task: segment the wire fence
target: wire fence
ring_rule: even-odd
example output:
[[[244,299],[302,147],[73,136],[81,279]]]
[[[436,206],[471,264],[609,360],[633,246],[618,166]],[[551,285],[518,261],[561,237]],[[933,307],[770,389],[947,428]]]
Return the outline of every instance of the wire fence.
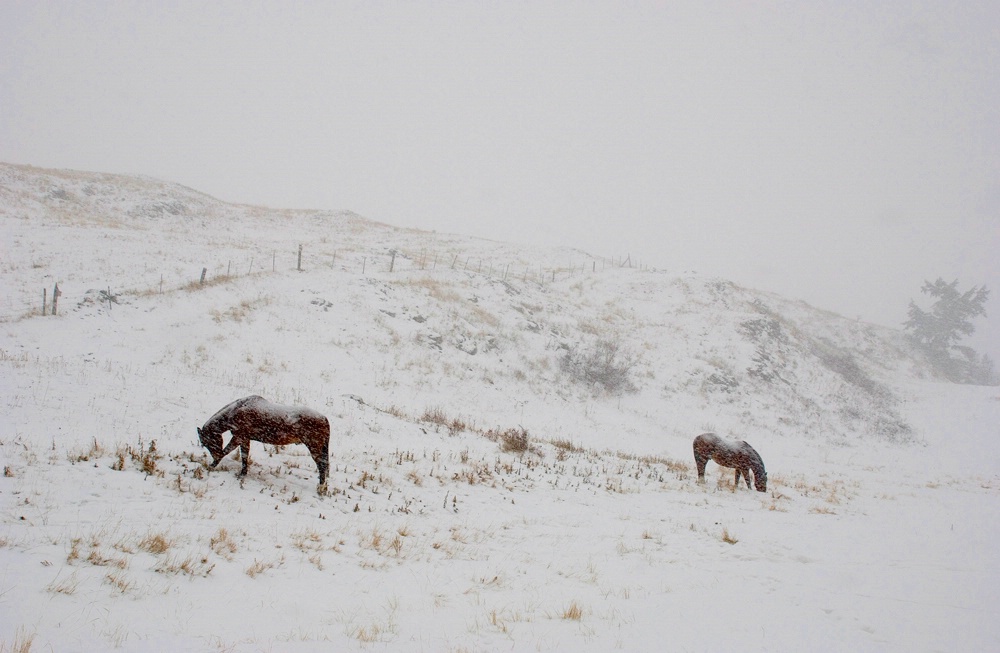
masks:
[[[110,310],[124,296],[146,296],[204,289],[250,277],[324,270],[360,276],[384,276],[419,272],[426,273],[450,271],[493,278],[507,282],[547,284],[578,276],[622,268],[645,271],[647,267],[633,261],[630,256],[602,258],[580,254],[584,261],[559,265],[534,264],[473,254],[435,252],[431,250],[408,251],[401,248],[387,249],[381,252],[347,250],[310,251],[301,244],[296,251],[274,250],[268,256],[257,253],[249,256],[231,257],[224,261],[199,268],[186,264],[192,273],[186,278],[178,275],[142,274],[110,284],[92,281],[55,283],[51,286],[39,284],[36,297],[32,300],[30,290],[13,297],[0,298],[0,323],[37,317],[59,315],[89,304],[106,304]]]

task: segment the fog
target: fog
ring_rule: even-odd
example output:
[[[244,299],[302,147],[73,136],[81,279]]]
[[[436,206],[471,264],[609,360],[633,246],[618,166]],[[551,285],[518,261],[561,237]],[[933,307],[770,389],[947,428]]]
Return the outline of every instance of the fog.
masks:
[[[962,287],[985,284],[994,292],[973,344],[1000,360],[1000,264],[1000,17],[997,3],[809,3],[804,5],[724,3],[445,3],[121,2],[110,3],[6,2],[0,5],[0,160],[39,166],[147,175],[184,184],[227,201],[283,207],[346,209],[395,225],[535,244],[574,247],[671,271],[695,270],[784,294],[856,318],[899,327],[925,279],[960,279]]]

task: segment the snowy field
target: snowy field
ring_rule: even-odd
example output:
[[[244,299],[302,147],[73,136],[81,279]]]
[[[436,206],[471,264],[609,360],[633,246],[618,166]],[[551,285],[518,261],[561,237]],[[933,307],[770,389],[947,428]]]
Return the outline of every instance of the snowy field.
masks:
[[[688,272],[620,267],[623,256],[538,249],[379,225],[348,213],[276,210],[228,205],[185,188],[148,180],[0,165],[0,591],[0,651],[721,651],[1000,651],[1000,564],[997,507],[1000,496],[1000,388],[957,386],[937,381],[898,331],[851,320],[790,300]],[[195,430],[224,404],[252,393],[326,414],[332,426],[329,492],[318,495],[316,467],[304,446],[252,446],[250,473],[241,481],[237,453],[211,471]],[[752,443],[768,465],[767,493],[734,487],[732,473],[710,462],[706,484],[697,484],[690,441],[708,430]],[[48,299],[59,283],[58,315],[41,315],[43,288]]]

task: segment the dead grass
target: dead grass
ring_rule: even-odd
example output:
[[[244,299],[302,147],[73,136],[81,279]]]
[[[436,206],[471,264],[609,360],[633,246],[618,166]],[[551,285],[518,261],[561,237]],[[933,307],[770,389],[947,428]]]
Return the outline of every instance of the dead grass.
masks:
[[[80,580],[74,571],[70,576],[62,579],[58,578],[51,582],[45,589],[51,593],[62,594],[69,596],[75,595],[80,583]]]
[[[171,540],[163,533],[150,533],[139,542],[139,549],[155,555],[160,555],[165,553],[171,548],[172,544]]]
[[[107,573],[104,581],[123,594],[124,594],[134,588],[135,582],[122,570],[118,570]]]
[[[237,323],[242,322],[250,316],[258,309],[271,303],[270,297],[262,297],[253,300],[245,299],[223,311],[213,309],[210,314],[215,322],[232,321]],[[227,280],[223,276],[222,280]]]
[[[18,628],[15,634],[14,639],[9,645],[5,642],[0,642],[0,653],[30,653],[33,642],[36,635],[34,633],[30,634],[26,633],[23,629]]]
[[[516,453],[523,454],[531,449],[529,433],[522,427],[508,429],[502,432],[491,431],[487,432],[486,437],[499,442],[502,451],[510,453]]]
[[[720,537],[721,541],[731,545],[734,545],[740,541],[727,530],[729,529],[724,527],[722,533]]]
[[[164,556],[158,564],[154,567],[154,571],[165,574],[184,574],[192,577],[197,576],[206,577],[211,573],[214,568],[215,564],[209,564],[208,558],[191,555],[185,557],[175,556]]]
[[[567,620],[580,621],[583,616],[583,608],[574,600],[563,610],[560,616],[562,619]]]
[[[277,561],[265,562],[255,559],[253,563],[244,572],[251,578],[255,578],[259,575],[282,564],[282,560]]]
[[[237,544],[232,538],[227,529],[221,527],[216,534],[210,540],[210,548],[218,555],[228,560],[233,560],[233,554],[237,551]]]

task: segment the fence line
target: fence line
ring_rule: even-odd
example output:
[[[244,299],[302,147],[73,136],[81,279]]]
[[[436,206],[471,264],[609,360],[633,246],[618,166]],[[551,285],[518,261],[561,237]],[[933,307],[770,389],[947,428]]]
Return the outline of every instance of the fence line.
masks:
[[[418,253],[410,253],[398,248],[387,249],[384,254],[373,255],[356,251],[338,249],[312,254],[307,246],[299,245],[297,250],[289,255],[295,257],[294,268],[288,267],[287,271],[310,271],[324,269],[370,276],[385,274],[391,275],[442,270],[457,271],[498,279],[505,282],[515,281],[544,285],[583,275],[621,268],[643,271],[650,269],[633,262],[631,256],[603,258],[590,257],[582,263],[561,266],[527,265],[520,272],[513,262],[471,255],[463,256],[461,252],[453,255],[421,249]],[[270,270],[258,263],[255,268],[256,255],[250,255],[246,273],[240,274],[241,266],[237,260],[237,273],[233,273],[233,258],[214,267],[215,273],[205,266],[187,282],[182,281],[165,286],[163,272],[145,285],[112,292],[111,286],[97,291],[97,303],[108,302],[109,311],[120,295],[144,296],[201,289],[248,277],[279,273],[279,251],[273,249]],[[41,304],[37,304],[24,300],[15,302],[8,300],[8,305],[0,309],[0,323],[32,317],[65,314],[67,300],[80,307],[95,288],[88,287],[83,293],[58,303],[64,292],[56,282],[50,297],[48,287],[43,288]]]

